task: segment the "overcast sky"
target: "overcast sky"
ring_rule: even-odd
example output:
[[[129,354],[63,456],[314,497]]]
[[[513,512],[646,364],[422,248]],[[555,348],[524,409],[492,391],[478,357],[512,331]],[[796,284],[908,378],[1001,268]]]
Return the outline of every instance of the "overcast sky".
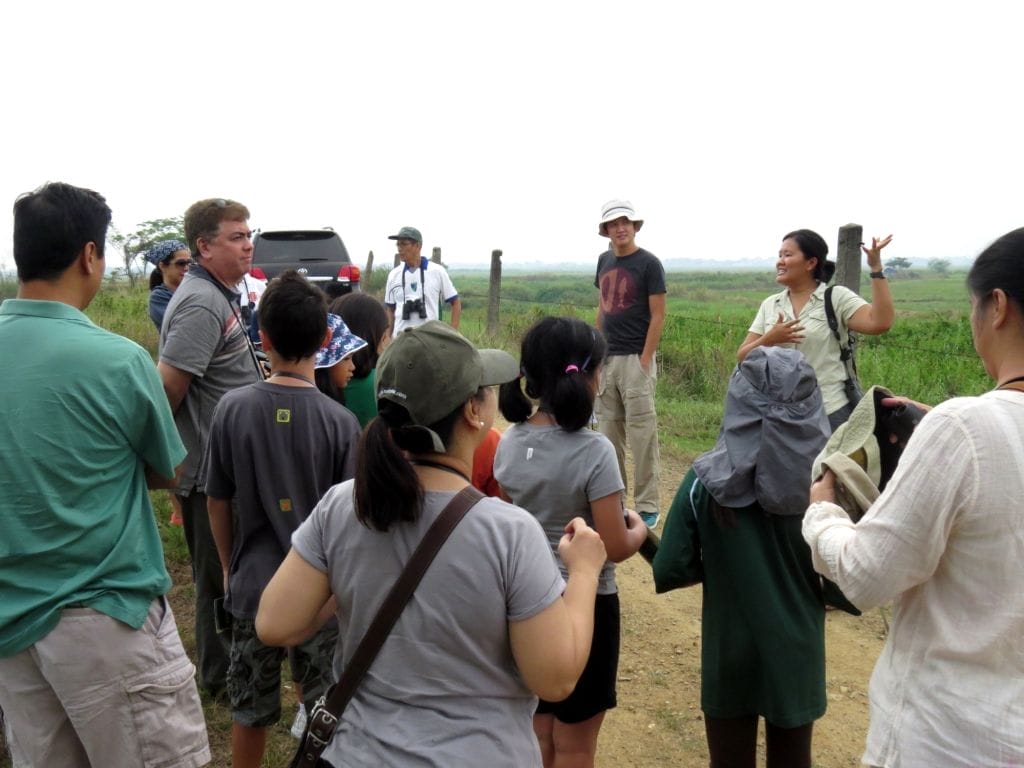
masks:
[[[360,265],[369,250],[390,261],[389,235],[407,223],[423,230],[425,250],[438,245],[451,266],[486,262],[493,248],[503,248],[506,262],[593,261],[606,242],[595,232],[601,203],[612,197],[629,197],[647,222],[637,241],[662,258],[763,258],[769,270],[783,233],[802,226],[819,230],[833,246],[840,224],[859,222],[867,234],[895,234],[887,255],[926,260],[974,255],[992,239],[1024,223],[1020,30],[1024,5],[1013,2],[646,2],[403,2],[353,3],[51,2],[5,3],[0,11],[0,101],[5,105],[0,146],[0,262],[12,267],[10,206],[18,194],[53,179],[95,188],[109,199],[117,228],[130,233],[141,221],[177,215],[202,196],[233,197],[250,206],[253,228],[334,227]]]

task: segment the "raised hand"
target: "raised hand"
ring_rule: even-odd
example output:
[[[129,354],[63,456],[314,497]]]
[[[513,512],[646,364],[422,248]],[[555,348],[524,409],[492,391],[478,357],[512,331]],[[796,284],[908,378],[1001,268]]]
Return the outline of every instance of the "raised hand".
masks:
[[[881,267],[881,252],[893,239],[891,234],[883,238],[872,237],[870,248],[862,243],[861,247],[867,258],[869,266],[873,269]]]

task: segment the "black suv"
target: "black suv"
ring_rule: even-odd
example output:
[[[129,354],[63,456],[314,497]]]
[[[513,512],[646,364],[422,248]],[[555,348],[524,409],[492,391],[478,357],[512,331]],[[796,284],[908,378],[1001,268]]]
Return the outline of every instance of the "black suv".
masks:
[[[252,276],[268,280],[288,269],[294,269],[321,287],[331,299],[360,289],[360,269],[352,263],[344,243],[336,232],[329,228],[314,230],[255,231],[253,238]]]

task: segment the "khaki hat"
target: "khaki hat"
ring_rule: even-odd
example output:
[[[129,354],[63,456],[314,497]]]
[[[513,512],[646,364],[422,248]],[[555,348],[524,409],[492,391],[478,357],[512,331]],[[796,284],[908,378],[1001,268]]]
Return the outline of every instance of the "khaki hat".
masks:
[[[868,390],[852,411],[847,421],[837,428],[813,463],[812,480],[819,480],[826,469],[832,470],[837,477],[836,502],[844,509],[854,522],[858,521],[884,489],[895,470],[906,441],[923,416],[923,412],[911,405],[888,408],[881,401],[894,395],[886,388],[875,384]],[[890,435],[900,439],[894,443]]]
[[[477,392],[480,387],[506,383],[519,377],[519,367],[514,357],[505,351],[496,349],[478,349],[467,339],[442,321],[432,320],[416,327],[405,329],[394,339],[381,356],[376,369],[376,397],[403,406],[410,416],[409,426],[420,426],[432,435],[435,451],[445,452],[445,447],[438,435],[428,428],[450,414]]]
[[[638,218],[633,204],[627,200],[612,200],[607,202],[602,206],[601,217],[599,224],[599,235],[603,236],[607,236],[607,223],[623,217],[634,223],[636,232],[640,230],[644,222],[643,218]]]

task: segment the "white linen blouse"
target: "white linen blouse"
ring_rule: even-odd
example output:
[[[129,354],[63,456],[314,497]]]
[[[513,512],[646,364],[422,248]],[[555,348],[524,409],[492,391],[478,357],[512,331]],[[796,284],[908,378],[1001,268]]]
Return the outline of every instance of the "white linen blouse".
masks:
[[[803,521],[803,535],[811,547],[816,570],[837,583],[847,597],[862,611],[894,599],[891,629],[869,684],[870,722],[863,762],[875,766],[1000,766],[1024,764],[1024,393],[996,390],[980,397],[952,399],[932,410],[916,429],[888,486],[856,526],[839,506],[823,501],[810,506]]]

